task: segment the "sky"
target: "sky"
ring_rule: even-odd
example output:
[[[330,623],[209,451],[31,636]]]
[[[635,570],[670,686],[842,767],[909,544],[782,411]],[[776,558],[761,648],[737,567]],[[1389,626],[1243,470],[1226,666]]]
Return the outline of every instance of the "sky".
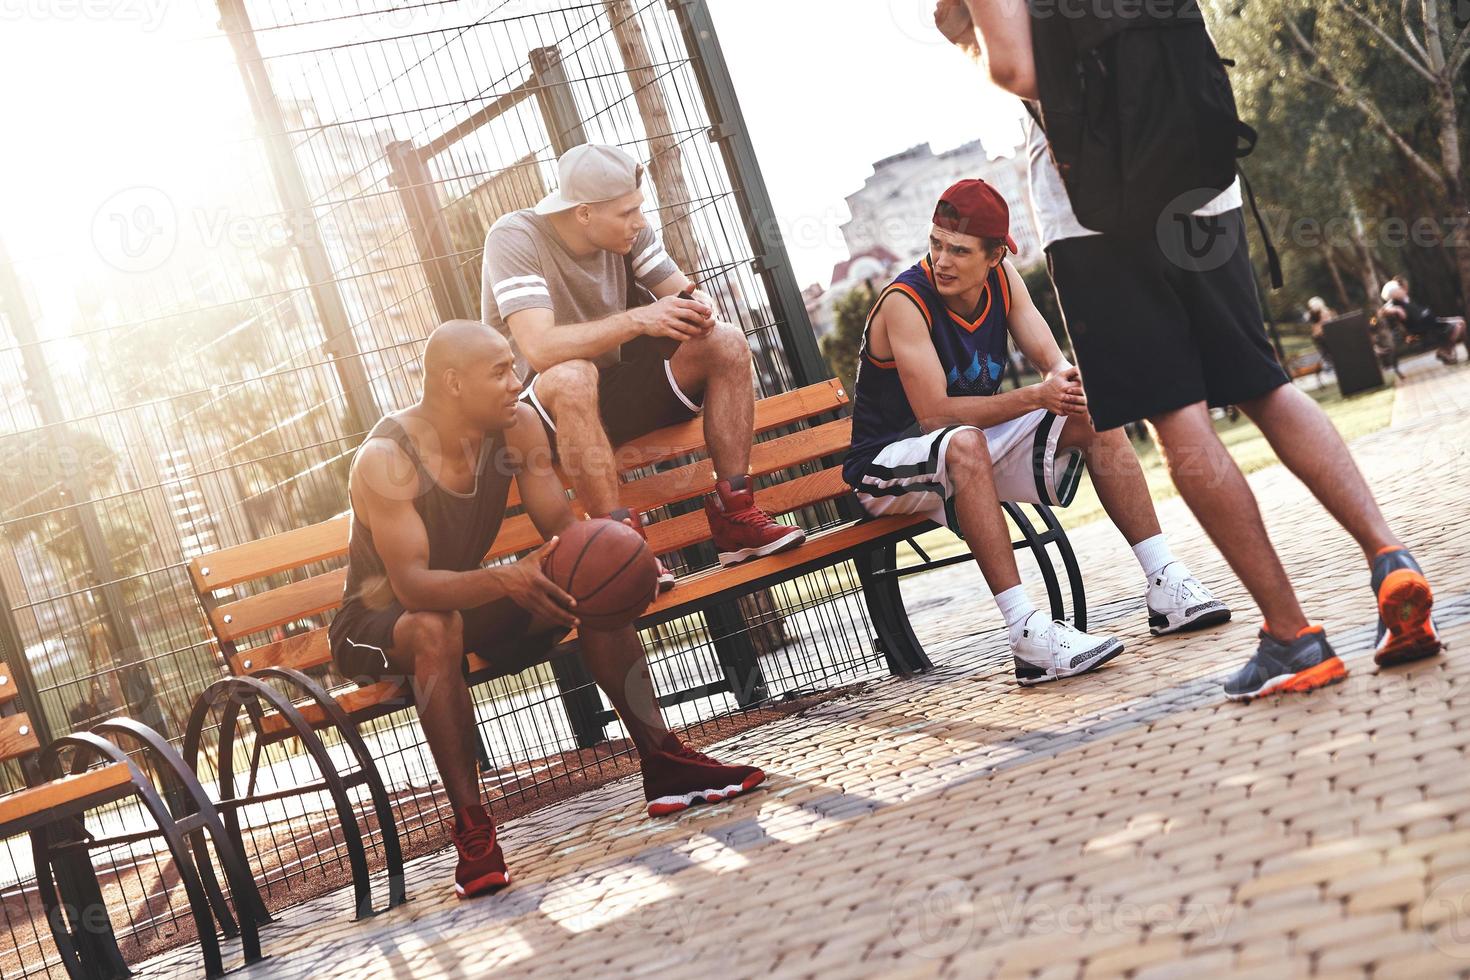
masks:
[[[154,216],[169,203],[150,200],[151,188],[165,188],[175,201],[207,196],[235,177],[239,142],[249,137],[248,111],[229,44],[218,34],[214,0],[104,0],[67,4],[36,2],[0,6],[0,90],[13,94],[0,103],[0,129],[8,136],[0,164],[0,233],[40,301],[43,333],[64,333],[77,279],[128,267],[129,255],[118,253],[138,232],[119,223],[117,214]],[[993,152],[1005,152],[1020,138],[1016,103],[990,86],[969,59],[945,43],[931,23],[932,0],[708,0],[800,284],[828,283],[833,265],[848,256],[839,229],[848,216],[844,198],[861,187],[874,161],[928,141],[939,152],[980,137]],[[458,5],[442,8],[448,20],[465,16]]]
[[[716,26],[764,175],[785,234],[799,283],[828,285],[833,265],[848,256],[838,228],[849,217],[844,198],[861,188],[875,161],[928,141],[936,153],[980,138],[992,155],[1009,152],[1020,141],[1020,102],[994,88],[971,59],[949,45],[932,25],[933,0],[709,0]]]

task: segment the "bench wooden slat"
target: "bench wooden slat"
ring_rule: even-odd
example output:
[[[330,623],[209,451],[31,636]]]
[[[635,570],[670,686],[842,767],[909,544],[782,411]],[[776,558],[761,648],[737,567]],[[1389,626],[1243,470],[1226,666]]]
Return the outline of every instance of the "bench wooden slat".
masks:
[[[660,596],[645,613],[645,619],[698,603],[714,595],[737,588],[765,577],[825,559],[899,530],[924,524],[928,518],[922,514],[897,517],[844,525],[812,536],[801,548],[775,556],[727,568],[718,567],[680,579],[675,589]],[[343,693],[335,698],[348,715],[379,708],[386,701],[403,697],[398,682],[384,682]],[[304,718],[315,728],[326,723],[325,712],[313,703],[297,706]],[[280,735],[290,727],[277,715],[272,713],[262,717],[261,728],[266,734]],[[477,656],[468,655],[471,674],[489,671],[491,664]],[[577,638],[575,632],[567,637],[567,643]]]
[[[18,697],[19,693],[13,673],[7,664],[0,663],[0,705],[8,703]]]
[[[338,569],[215,608],[209,613],[218,637],[225,642],[334,609],[340,604],[346,569]],[[780,514],[845,495],[849,491],[837,466],[818,473],[802,476],[762,491],[761,505],[771,513]],[[651,548],[659,555],[710,540],[708,521],[701,510],[650,525],[647,530]],[[537,546],[542,539],[528,517],[521,515],[506,521],[490,557],[516,553]]]
[[[204,594],[306,564],[345,555],[351,518],[344,514],[327,521],[197,557],[188,562],[191,580],[197,592]],[[840,382],[832,380],[758,401],[756,408],[755,431],[759,434],[840,408],[849,400]],[[697,451],[704,447],[703,420],[699,418],[647,434],[618,449],[617,456],[621,470],[634,469]],[[508,506],[520,504],[519,489],[512,485]]]
[[[850,419],[841,419],[753,446],[750,466],[753,476],[761,477],[825,456],[847,452],[852,432]],[[704,494],[713,486],[715,475],[712,461],[707,459],[623,485],[620,492],[620,501],[623,505],[642,511]]]
[[[387,681],[359,688],[338,695],[335,700],[349,716],[356,712],[373,708],[395,699],[405,698],[404,707],[411,703],[411,691],[405,692],[406,681]],[[269,735],[278,735],[287,731],[290,727],[284,718],[276,712],[270,712],[260,719],[260,732]],[[319,704],[312,702],[296,706],[310,727],[315,728],[326,724],[326,714]]]
[[[207,555],[194,557],[188,564],[191,580],[196,590],[203,594],[315,562],[340,556],[346,553],[350,522],[348,515],[341,515],[321,523],[271,536]]]
[[[814,474],[805,475],[763,490],[759,499],[762,508],[774,516],[846,495],[850,491],[842,477],[840,467],[833,467]],[[710,540],[711,534],[707,519],[703,511],[697,511],[654,524],[646,529],[651,549],[658,554],[663,554]]]
[[[346,568],[339,568],[331,571],[213,609],[210,613],[210,621],[220,641],[227,642],[270,628],[310,617],[337,608],[341,603],[346,575]]]
[[[104,791],[129,784],[131,777],[129,766],[119,763],[114,763],[76,775],[68,775],[36,787],[31,787],[0,798],[0,826]]]
[[[41,747],[36,737],[34,727],[25,711],[0,718],[0,761],[10,760],[20,756],[39,751]]]
[[[757,401],[754,418],[754,431],[757,435],[840,408],[848,403],[847,395],[840,381],[830,380]],[[617,448],[616,454],[620,469],[624,471],[661,462],[701,450],[705,447],[704,420],[700,417],[684,423],[658,430]]]

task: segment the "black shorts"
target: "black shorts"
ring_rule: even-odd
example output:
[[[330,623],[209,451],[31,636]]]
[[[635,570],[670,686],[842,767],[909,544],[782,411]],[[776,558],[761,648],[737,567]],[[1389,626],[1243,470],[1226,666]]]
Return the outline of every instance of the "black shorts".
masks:
[[[624,347],[624,360],[601,369],[599,375],[598,410],[610,443],[616,447],[655,430],[695,418],[702,406],[678,388],[670,362],[656,345],[635,342]],[[555,419],[537,396],[535,378],[521,394],[521,399],[532,405],[546,428],[548,440],[556,450]]]
[[[333,664],[343,677],[363,686],[399,676],[403,673],[389,662],[388,655],[392,651],[394,628],[406,610],[395,600],[379,610],[358,602],[348,602],[338,613],[328,628]],[[542,661],[567,633],[564,629],[530,635],[531,614],[508,599],[502,599],[461,612],[465,649],[498,666],[504,663],[506,675],[513,674]]]
[[[1103,431],[1200,402],[1219,408],[1256,399],[1289,382],[1266,335],[1240,209],[1216,216],[1191,218],[1166,236],[1132,240],[1103,234],[1055,241],[1047,250],[1048,265],[1082,374],[1094,427]]]

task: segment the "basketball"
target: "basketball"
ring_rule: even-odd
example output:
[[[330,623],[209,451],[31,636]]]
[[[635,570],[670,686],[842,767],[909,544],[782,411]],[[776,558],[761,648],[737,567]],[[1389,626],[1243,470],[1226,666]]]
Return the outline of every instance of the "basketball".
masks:
[[[638,532],[624,524],[610,519],[595,519],[576,522],[560,534],[560,543],[543,564],[544,574],[578,601],[575,612],[584,629],[614,630],[634,622],[654,599],[657,586],[657,571],[655,558]]]

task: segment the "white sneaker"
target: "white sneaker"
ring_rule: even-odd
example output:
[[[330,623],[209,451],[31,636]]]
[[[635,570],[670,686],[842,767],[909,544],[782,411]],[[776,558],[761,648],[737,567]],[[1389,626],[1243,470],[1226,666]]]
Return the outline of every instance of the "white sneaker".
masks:
[[[1146,597],[1150,632],[1155,636],[1199,629],[1230,621],[1231,611],[1223,602],[1216,600],[1200,581],[1193,576],[1183,562],[1173,561],[1150,577]]]
[[[1017,683],[1025,687],[1086,673],[1109,661],[1123,651],[1123,644],[1118,638],[1093,636],[1080,631],[1063,621],[1049,621],[1038,610],[1011,630],[1010,641]]]

